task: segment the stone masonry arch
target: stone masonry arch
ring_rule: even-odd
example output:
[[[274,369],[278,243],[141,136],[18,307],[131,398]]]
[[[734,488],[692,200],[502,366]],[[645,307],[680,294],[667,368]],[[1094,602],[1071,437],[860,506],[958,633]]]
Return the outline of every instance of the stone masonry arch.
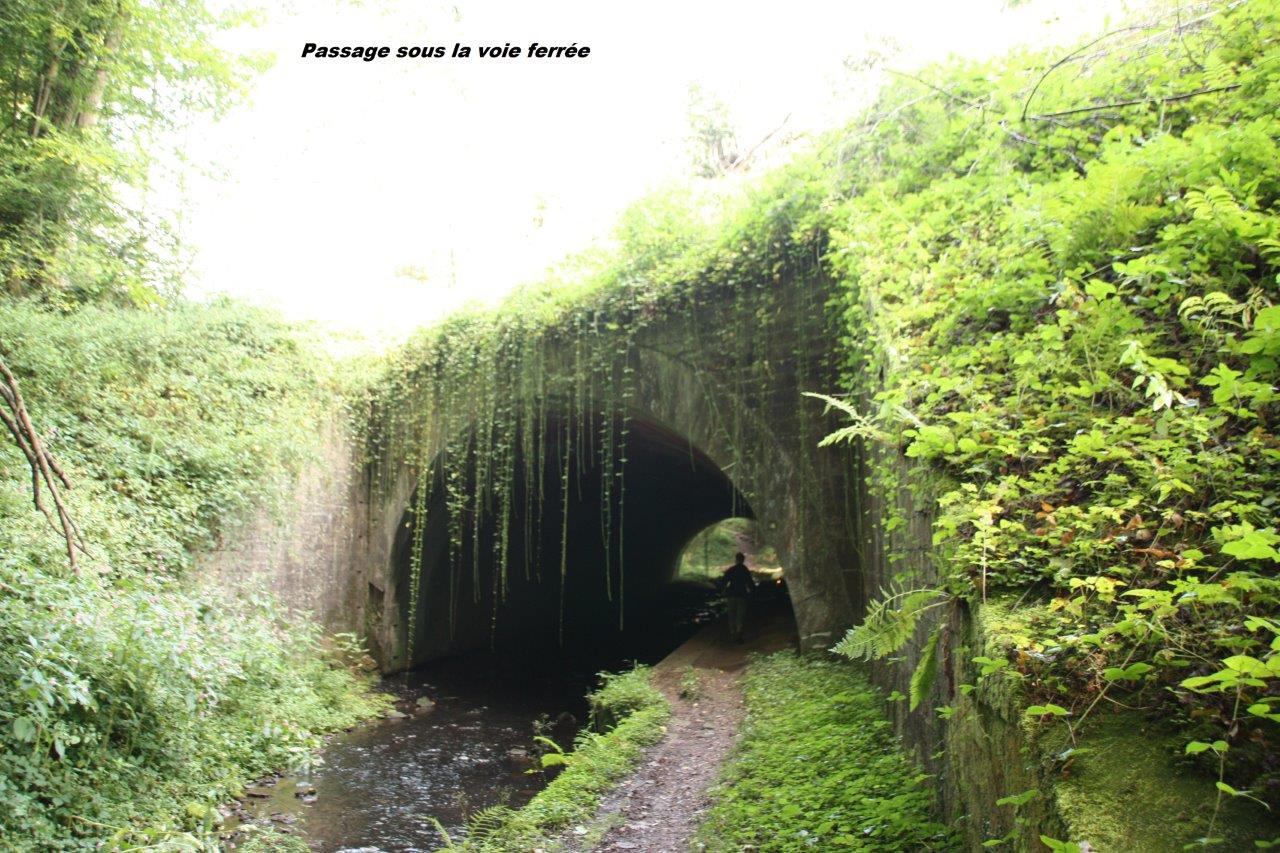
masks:
[[[849,480],[857,468],[851,451],[816,446],[831,426],[820,402],[803,396],[804,391],[835,388],[838,365],[801,354],[831,350],[814,339],[830,334],[822,295],[826,285],[816,270],[808,286],[757,288],[748,293],[750,311],[744,312],[741,293],[706,301],[643,326],[626,351],[626,364],[635,378],[635,390],[625,414],[632,427],[627,454],[639,454],[633,465],[659,465],[679,445],[701,478],[673,481],[673,489],[695,489],[711,500],[719,477],[724,498],[713,511],[679,518],[669,514],[673,543],[692,517],[702,520],[679,544],[707,524],[739,513],[733,503],[747,506],[785,566],[802,643],[807,648],[830,647],[861,605],[856,529],[859,510],[859,485]],[[435,654],[481,645],[494,634],[480,609],[469,608],[461,633],[455,625],[447,641],[438,630],[408,659],[408,585],[404,576],[405,551],[412,536],[411,506],[420,473],[388,452],[364,466],[359,483],[367,525],[360,561],[367,581],[363,626],[385,671],[396,670]],[[652,522],[661,517],[663,496],[650,488],[639,497],[628,496],[627,512]],[[423,600],[438,603],[441,587],[427,565]],[[568,369],[569,355],[563,347],[547,357],[547,370]],[[469,587],[464,592],[493,611],[492,596]],[[518,579],[507,595],[535,595],[534,588]],[[646,576],[659,577],[670,565],[636,569]],[[559,556],[539,572],[545,576],[559,570]],[[427,536],[440,536],[429,511]],[[571,494],[571,502],[590,501],[590,495]],[[432,447],[426,458],[434,458],[441,448]]]

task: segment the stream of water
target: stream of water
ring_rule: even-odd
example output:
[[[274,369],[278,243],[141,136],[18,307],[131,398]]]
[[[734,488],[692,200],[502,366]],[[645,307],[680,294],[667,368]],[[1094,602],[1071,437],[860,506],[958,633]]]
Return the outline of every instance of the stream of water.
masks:
[[[542,776],[526,772],[535,766],[533,737],[541,733],[568,747],[585,717],[584,693],[589,679],[572,673],[557,675],[519,673],[467,658],[386,683],[397,695],[398,716],[337,735],[324,749],[318,767],[253,786],[243,800],[248,822],[267,823],[304,838],[315,851],[334,851],[431,851],[445,844],[430,818],[435,817],[455,839],[461,837],[468,817],[477,810],[499,804],[522,806],[544,785]]]
[[[523,806],[547,781],[541,773],[528,773],[538,765],[535,737],[542,734],[567,749],[586,720],[585,693],[596,685],[596,672],[660,660],[712,617],[705,588],[678,589],[625,637],[585,644],[573,650],[526,647],[499,654],[474,654],[443,661],[383,683],[396,695],[397,716],[335,735],[321,751],[319,764],[307,771],[265,780],[247,790],[230,828],[266,824],[302,838],[318,853],[410,853],[442,849],[446,843],[430,818],[435,818],[456,841],[474,812],[495,805]]]

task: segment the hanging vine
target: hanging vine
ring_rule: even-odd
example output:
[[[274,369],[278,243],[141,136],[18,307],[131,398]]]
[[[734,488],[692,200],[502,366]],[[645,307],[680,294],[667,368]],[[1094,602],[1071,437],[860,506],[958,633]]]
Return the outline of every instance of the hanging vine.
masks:
[[[771,214],[766,234],[743,234],[741,240],[720,241],[707,229],[696,240],[683,233],[666,248],[642,258],[628,250],[596,274],[588,291],[564,300],[548,289],[519,294],[497,311],[455,315],[404,348],[371,398],[376,490],[395,486],[397,460],[412,464],[418,479],[409,513],[413,538],[408,557],[408,646],[411,659],[418,644],[422,611],[445,612],[446,607],[423,599],[426,588],[448,596],[448,635],[455,638],[461,606],[485,605],[494,637],[516,576],[526,583],[558,583],[560,633],[563,638],[571,555],[570,517],[587,498],[596,503],[599,556],[573,569],[596,573],[621,630],[627,623],[628,578],[626,522],[635,412],[648,404],[638,398],[640,374],[652,337],[674,327],[684,329],[690,351],[677,356],[709,417],[697,441],[710,441],[722,451],[722,464],[748,495],[755,486],[750,460],[763,456],[761,442],[774,440],[753,408],[764,399],[775,366],[758,354],[776,345],[771,336],[755,337],[762,320],[784,311],[789,288],[815,286],[807,272],[786,280],[776,275],[796,238],[807,248],[812,238],[793,234],[789,218]],[[429,521],[445,534],[436,547],[424,542]],[[446,571],[447,580],[428,586],[425,572]],[[745,513],[735,492],[728,514]],[[557,567],[544,570],[558,539]],[[695,439],[689,434],[690,463],[695,464]],[[827,297],[818,294],[807,304],[820,306]],[[444,518],[428,519],[437,506]],[[652,227],[668,227],[659,216]]]

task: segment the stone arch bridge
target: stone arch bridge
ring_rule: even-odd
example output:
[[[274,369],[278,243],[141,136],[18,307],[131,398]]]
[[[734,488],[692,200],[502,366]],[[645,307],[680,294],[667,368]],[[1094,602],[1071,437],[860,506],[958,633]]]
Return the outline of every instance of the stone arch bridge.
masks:
[[[520,527],[505,554],[507,572],[495,565],[493,521],[474,528],[485,541],[463,547],[474,554],[460,572],[449,556],[449,510],[437,462],[409,463],[402,442],[388,441],[374,447],[357,438],[336,412],[325,426],[325,456],[295,484],[300,513],[280,521],[264,514],[239,528],[206,562],[206,570],[228,581],[263,576],[287,604],[313,612],[328,629],[364,635],[383,671],[393,671],[449,653],[558,632],[580,639],[602,631],[623,631],[673,577],[682,548],[706,526],[733,516],[751,516],[784,565],[802,646],[830,647],[861,609],[867,585],[863,569],[875,539],[859,454],[850,448],[817,446],[839,422],[803,392],[838,388],[837,333],[826,307],[833,285],[816,259],[788,270],[783,280],[699,287],[700,298],[654,313],[612,357],[630,372],[631,393],[615,415],[548,397],[545,403],[542,472],[535,482],[516,476],[514,505],[527,508],[535,491],[542,507],[536,524],[515,510],[509,522]],[[564,480],[557,441],[564,418],[588,419],[592,435],[626,426],[615,440],[625,445],[625,513],[614,511],[597,461]],[[570,369],[567,348],[552,343],[544,360],[548,374]],[[422,404],[410,395],[399,401],[382,401],[373,419],[391,420],[388,409]],[[445,447],[417,448],[417,460],[436,460]],[[414,536],[423,537],[419,572],[412,571]],[[427,510],[422,530],[415,524],[414,503]]]

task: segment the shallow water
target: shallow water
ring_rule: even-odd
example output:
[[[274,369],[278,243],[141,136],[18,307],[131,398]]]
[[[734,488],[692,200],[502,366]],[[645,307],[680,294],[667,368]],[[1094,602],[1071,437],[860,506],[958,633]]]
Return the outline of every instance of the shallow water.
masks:
[[[386,685],[400,697],[396,705],[410,716],[368,725],[335,737],[322,753],[323,763],[314,769],[251,788],[245,803],[254,816],[302,836],[317,851],[430,851],[445,845],[429,818],[434,816],[457,840],[471,813],[496,804],[523,805],[545,784],[542,776],[525,772],[534,765],[534,734],[544,733],[567,748],[583,719],[585,679],[518,676],[483,665],[460,662],[419,672]],[[425,696],[435,704],[427,711],[416,711],[418,698]]]

